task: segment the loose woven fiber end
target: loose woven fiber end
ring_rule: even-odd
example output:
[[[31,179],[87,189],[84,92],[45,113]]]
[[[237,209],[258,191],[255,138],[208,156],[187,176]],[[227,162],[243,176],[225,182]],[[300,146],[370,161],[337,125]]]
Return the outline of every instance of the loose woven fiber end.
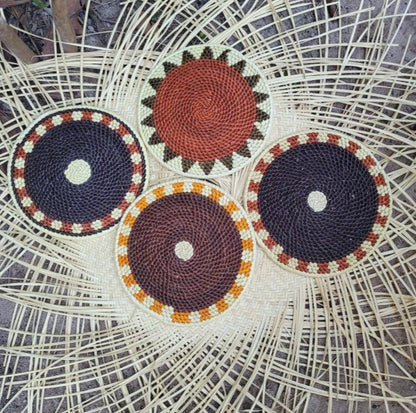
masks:
[[[296,0],[222,1],[130,0],[121,2],[120,19],[112,32],[107,34],[108,46],[91,44],[97,37],[90,29],[99,2],[87,0],[83,11],[79,53],[60,54],[60,43],[53,58],[28,65],[8,64],[5,53],[0,53],[0,100],[12,109],[12,118],[3,122],[4,109],[1,105],[0,140],[0,261],[3,346],[0,357],[6,373],[0,388],[0,404],[5,412],[171,411],[175,412],[220,411],[321,412],[415,411],[414,378],[416,330],[415,280],[416,206],[413,194],[416,175],[414,143],[414,90],[415,74],[411,4],[408,0],[339,2],[339,16],[330,18],[327,2]],[[232,307],[209,321],[193,324],[166,323],[156,312],[147,312],[128,296],[118,274],[114,254],[116,231],[107,231],[98,237],[62,239],[40,236],[22,221],[15,203],[11,202],[5,169],[12,148],[19,134],[36,116],[51,107],[84,104],[116,112],[136,129],[138,99],[151,70],[162,58],[197,42],[229,45],[246,55],[264,74],[270,87],[274,113],[266,146],[275,144],[283,137],[322,127],[336,134],[354,137],[374,154],[388,177],[393,211],[380,245],[346,273],[329,277],[295,276],[290,267],[279,266],[259,247],[249,283]],[[215,180],[224,191],[240,201],[250,171],[250,166]],[[151,156],[151,186],[181,177]],[[324,204],[318,195],[310,202],[318,211]],[[189,246],[181,243],[177,251],[186,259]]]

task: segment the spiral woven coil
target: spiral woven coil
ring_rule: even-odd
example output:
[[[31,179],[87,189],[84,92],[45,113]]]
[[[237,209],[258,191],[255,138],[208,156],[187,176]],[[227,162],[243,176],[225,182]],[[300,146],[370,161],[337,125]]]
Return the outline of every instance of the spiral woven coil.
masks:
[[[271,110],[270,93],[266,84],[257,68],[238,52],[230,48],[218,45],[191,47],[170,56],[157,65],[150,75],[141,95],[139,109],[140,130],[153,154],[168,167],[180,173],[192,176],[217,176],[231,173],[247,164],[261,149],[268,130]]]
[[[273,260],[293,271],[315,275],[321,275],[338,273],[354,266],[373,250],[384,232],[390,213],[390,200],[389,189],[383,172],[372,155],[354,140],[323,132],[311,132],[290,137],[276,144],[264,152],[252,171],[246,193],[246,203],[251,221],[261,243]]]
[[[219,188],[200,181],[175,181],[155,188],[140,197],[128,211],[124,217],[118,234],[116,247],[119,272],[128,291],[140,305],[157,313],[169,322],[182,323],[197,323],[211,318],[225,311],[239,297],[247,283],[253,266],[254,246],[254,234],[243,210]]]
[[[54,235],[73,236],[84,236],[97,234],[114,226],[121,218],[125,210],[143,190],[147,177],[144,154],[136,135],[123,121],[104,111],[80,107],[51,112],[41,117],[22,134],[15,147],[10,164],[10,185],[15,201],[26,217],[39,228]]]

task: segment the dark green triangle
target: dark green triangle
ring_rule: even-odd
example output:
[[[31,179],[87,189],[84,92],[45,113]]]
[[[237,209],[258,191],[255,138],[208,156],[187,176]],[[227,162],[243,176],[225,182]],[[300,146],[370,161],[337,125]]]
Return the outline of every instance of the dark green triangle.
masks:
[[[237,152],[237,154],[248,158],[251,157],[251,154],[249,149],[247,145],[247,143],[246,143],[242,145]]]
[[[153,114],[152,114],[148,116],[141,122],[142,124],[143,125],[151,127],[155,127],[154,124]]]
[[[184,172],[188,172],[190,168],[194,165],[195,161],[190,160],[188,159],[182,158],[182,169]]]
[[[151,109],[153,109],[156,96],[150,96],[142,100],[142,104],[146,106]]]
[[[231,66],[233,68],[239,72],[239,73],[243,74],[246,64],[247,63],[243,60],[241,60],[241,61]]]
[[[163,80],[163,78],[153,78],[148,80],[150,81],[149,82],[152,87],[157,91],[161,84]]]
[[[178,66],[174,64],[169,62],[164,62],[163,64],[166,76],[171,70],[172,70],[176,68]]]
[[[215,164],[215,160],[211,160],[209,161],[200,161],[199,164],[201,168],[207,176],[210,173],[213,168],[214,164]]]
[[[221,54],[217,59],[217,60],[222,61],[226,63],[228,63],[227,56],[230,51],[231,50],[224,50]]]
[[[246,80],[252,88],[256,87],[257,84],[260,79],[260,76],[258,75],[255,75],[251,76],[245,77]]]
[[[220,160],[230,171],[233,167],[233,155],[231,154],[220,159]]]
[[[213,59],[213,53],[211,48],[209,47],[205,47],[200,57],[202,59]]]
[[[266,100],[269,96],[268,94],[258,92],[254,92],[254,96],[257,103],[260,103]]]
[[[256,122],[261,122],[265,120],[269,119],[269,115],[261,109],[257,108],[256,118]]]
[[[154,132],[150,138],[149,139],[149,144],[152,145],[157,145],[163,142],[160,137],[157,133],[158,132]]]
[[[165,145],[163,160],[165,162],[167,162],[177,157],[179,155],[176,153],[166,146]]]
[[[256,126],[254,126],[253,130],[249,138],[249,139],[256,140],[262,140],[264,139],[264,135],[258,130]]]
[[[188,63],[189,62],[195,60],[195,58],[190,52],[186,51],[184,51],[182,55],[182,64]]]

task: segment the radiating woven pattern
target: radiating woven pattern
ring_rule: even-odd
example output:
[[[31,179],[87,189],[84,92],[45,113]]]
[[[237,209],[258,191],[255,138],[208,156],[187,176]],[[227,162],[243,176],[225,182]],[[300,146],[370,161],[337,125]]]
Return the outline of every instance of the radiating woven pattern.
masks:
[[[231,173],[247,164],[261,149],[269,127],[271,104],[269,90],[258,69],[236,50],[224,46],[214,45],[189,47],[170,56],[157,65],[150,75],[141,94],[139,110],[140,129],[150,149],[157,158],[169,167],[181,173],[194,176],[217,176]]]
[[[333,274],[347,269],[356,264],[372,251],[384,232],[390,213],[390,195],[384,174],[371,154],[364,148],[354,141],[340,136],[323,132],[315,132],[296,135],[282,141],[266,150],[252,171],[247,191],[246,202],[250,218],[260,241],[274,260],[292,270],[313,275]]]
[[[99,233],[114,226],[121,218],[125,210],[143,189],[146,179],[146,171],[144,154],[134,133],[124,122],[110,114],[102,111],[88,108],[73,108],[54,112],[42,116],[22,134],[15,147],[10,165],[9,179],[16,202],[24,214],[33,224],[50,233],[69,236],[85,236]]]
[[[6,51],[0,52],[0,412],[4,413],[108,413],[112,412],[233,413],[412,413],[416,411],[415,375],[416,333],[416,202],[415,197],[416,167],[414,121],[414,88],[416,76],[411,2],[407,0],[319,1],[241,0],[150,0],[132,1],[86,0],[81,18],[82,30],[79,53],[60,53],[65,45],[56,34],[56,53],[50,59],[27,65],[8,63]],[[241,52],[261,70],[267,80],[273,102],[270,132],[263,149],[277,144],[283,138],[319,128],[353,138],[370,151],[385,172],[391,192],[392,214],[379,245],[355,266],[338,275],[313,277],[279,265],[257,246],[248,285],[232,306],[209,321],[186,324],[168,322],[130,297],[118,272],[114,248],[118,231],[107,231],[96,237],[65,238],[40,236],[20,215],[16,204],[11,201],[6,170],[13,148],[22,131],[44,111],[76,105],[88,105],[115,113],[136,129],[139,98],[153,68],[166,57],[197,43],[227,45]],[[95,44],[96,34],[89,31],[96,12],[115,4],[122,6],[120,16],[106,44]],[[254,160],[238,172],[210,180],[241,204]],[[151,188],[182,177],[150,155],[147,169]],[[185,242],[172,249],[184,258],[190,257],[190,247]],[[310,203],[317,211],[325,205],[320,196],[313,196]],[[4,104],[13,111],[4,122]],[[339,15],[331,17],[328,11],[338,5]]]
[[[219,188],[199,181],[176,181],[171,183],[159,186],[139,197],[124,217],[118,236],[116,248],[119,272],[127,289],[137,302],[161,316],[169,322],[182,323],[197,323],[211,318],[227,310],[241,294],[247,283],[253,266],[254,246],[254,234],[243,210]]]

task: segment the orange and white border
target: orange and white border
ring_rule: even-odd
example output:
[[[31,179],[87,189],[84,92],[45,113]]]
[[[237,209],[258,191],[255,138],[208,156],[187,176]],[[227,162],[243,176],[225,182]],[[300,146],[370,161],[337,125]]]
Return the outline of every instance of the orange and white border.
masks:
[[[205,182],[183,180],[185,181],[175,181],[157,186],[140,196],[127,211],[122,220],[117,236],[116,253],[117,265],[122,281],[128,292],[137,303],[171,323],[198,323],[215,317],[227,310],[238,298],[242,293],[248,282],[253,269],[255,248],[254,232],[245,212],[231,197],[218,188]],[[230,289],[221,299],[210,306],[191,312],[180,312],[148,295],[136,281],[130,267],[128,252],[128,240],[133,227],[141,212],[145,210],[150,204],[164,197],[181,193],[193,193],[202,195],[219,204],[229,214],[240,234],[242,247],[241,260],[239,270],[235,277],[235,281]]]

